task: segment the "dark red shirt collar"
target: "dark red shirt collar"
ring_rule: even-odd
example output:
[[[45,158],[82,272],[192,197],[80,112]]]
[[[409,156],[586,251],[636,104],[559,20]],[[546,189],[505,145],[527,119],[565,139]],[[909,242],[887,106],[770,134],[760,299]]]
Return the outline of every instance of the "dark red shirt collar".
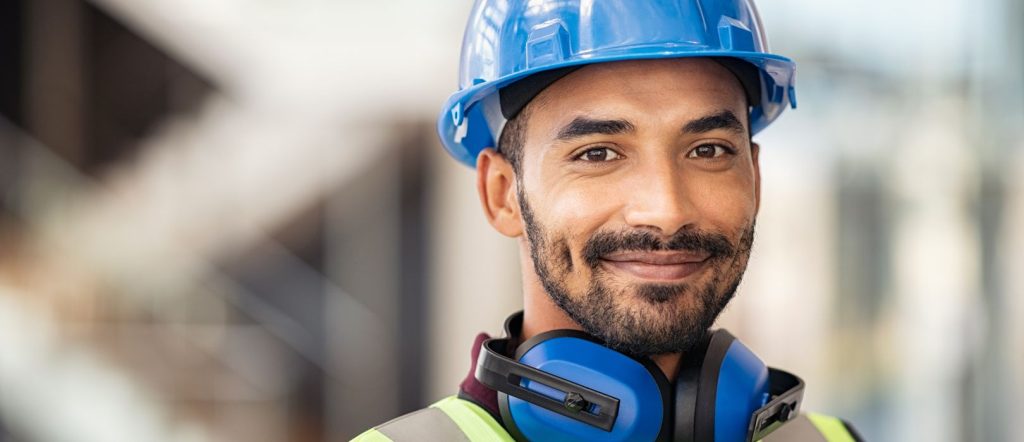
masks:
[[[460,385],[459,393],[459,397],[465,400],[468,400],[482,407],[487,411],[500,423],[501,421],[497,398],[497,392],[489,388],[478,381],[475,376],[477,362],[481,347],[484,341],[491,338],[487,333],[480,333],[475,338],[471,353],[471,366],[468,374]]]

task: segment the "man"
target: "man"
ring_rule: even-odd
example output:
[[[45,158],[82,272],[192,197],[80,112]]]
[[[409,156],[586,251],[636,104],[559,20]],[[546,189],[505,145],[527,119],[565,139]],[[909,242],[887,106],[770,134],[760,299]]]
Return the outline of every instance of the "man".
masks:
[[[504,340],[477,339],[473,349],[474,366],[457,395],[368,431],[356,440],[596,440],[815,440],[846,441],[859,439],[843,421],[825,416],[797,414],[803,385],[797,377],[766,367],[727,333],[711,333],[711,326],[735,292],[748,262],[760,200],[759,146],[750,138],[794,102],[794,63],[767,52],[761,25],[751,0],[476,1],[463,45],[461,90],[450,98],[438,122],[443,144],[458,159],[476,168],[478,193],[485,216],[497,231],[519,242],[524,291],[524,312],[509,319]],[[738,366],[750,367],[749,376],[730,374]],[[540,357],[530,352],[543,347]]]

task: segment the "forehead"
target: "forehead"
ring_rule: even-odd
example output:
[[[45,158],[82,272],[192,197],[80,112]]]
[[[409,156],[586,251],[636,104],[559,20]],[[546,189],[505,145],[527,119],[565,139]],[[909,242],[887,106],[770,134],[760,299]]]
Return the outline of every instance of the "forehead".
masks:
[[[531,113],[548,114],[547,118],[529,118],[535,120],[552,122],[551,116],[563,116],[571,119],[573,115],[592,113],[604,114],[618,112],[632,113],[641,110],[648,115],[658,115],[666,113],[696,115],[711,109],[729,109],[741,115],[746,113],[746,100],[744,91],[739,81],[729,70],[712,60],[704,58],[680,58],[657,60],[634,60],[592,64],[575,71],[546,88],[529,104]]]

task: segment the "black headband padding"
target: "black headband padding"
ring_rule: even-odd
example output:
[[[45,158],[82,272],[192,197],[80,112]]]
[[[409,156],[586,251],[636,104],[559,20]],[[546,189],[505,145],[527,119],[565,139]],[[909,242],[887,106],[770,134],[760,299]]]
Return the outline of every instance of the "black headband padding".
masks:
[[[551,84],[583,66],[570,66],[536,73],[502,88],[499,91],[499,98],[502,114],[507,120],[511,120],[523,110],[530,101]]]
[[[570,66],[537,73],[524,78],[504,87],[499,90],[499,98],[502,114],[507,120],[511,120],[521,112],[531,100],[553,83],[583,66]],[[746,61],[740,59],[724,57],[714,57],[713,59],[732,73],[740,82],[746,94],[749,106],[754,107],[760,105],[761,99],[760,72],[756,66]]]
[[[712,59],[720,64],[732,73],[739,81],[745,92],[749,107],[758,107],[761,103],[761,92],[760,71],[756,66],[751,63],[741,59],[724,57],[716,57]]]

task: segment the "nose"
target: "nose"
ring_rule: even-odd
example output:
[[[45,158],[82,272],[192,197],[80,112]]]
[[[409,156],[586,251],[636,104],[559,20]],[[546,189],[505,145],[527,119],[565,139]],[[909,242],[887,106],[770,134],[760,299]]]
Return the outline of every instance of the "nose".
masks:
[[[632,227],[653,230],[667,237],[682,229],[695,226],[700,216],[690,193],[690,189],[680,167],[671,161],[660,161],[643,168],[634,180],[625,212],[625,222]]]

